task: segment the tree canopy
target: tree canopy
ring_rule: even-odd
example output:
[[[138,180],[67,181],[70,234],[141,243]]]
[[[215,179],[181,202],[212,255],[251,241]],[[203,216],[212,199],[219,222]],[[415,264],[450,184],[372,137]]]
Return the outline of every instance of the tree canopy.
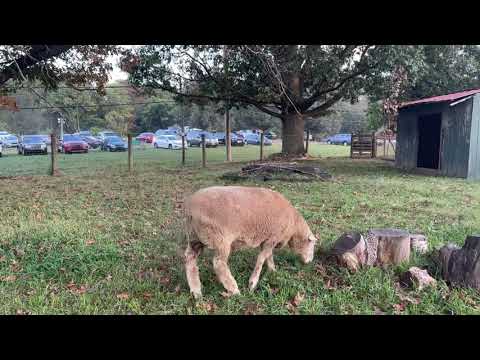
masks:
[[[367,89],[371,91],[388,90],[389,75],[399,64],[409,70],[409,79],[415,79],[418,71],[421,70],[422,48],[415,46],[339,45],[245,45],[223,46],[177,45],[146,45],[128,53],[123,58],[123,69],[130,73],[130,81],[137,86],[155,89],[163,89],[180,96],[186,96],[197,101],[223,101],[230,106],[250,105],[271,116],[281,119],[283,127],[283,153],[300,153],[304,152],[303,137],[305,119],[318,117],[325,114],[334,105],[342,100],[353,102],[357,101],[359,95]]]

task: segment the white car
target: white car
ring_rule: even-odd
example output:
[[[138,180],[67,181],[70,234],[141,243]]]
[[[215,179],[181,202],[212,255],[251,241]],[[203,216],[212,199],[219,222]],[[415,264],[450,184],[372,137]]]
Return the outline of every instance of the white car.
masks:
[[[155,137],[155,139],[153,143],[154,148],[158,148],[177,149],[181,149],[182,147],[182,142],[181,138],[178,138],[174,135],[160,135]],[[185,143],[185,149],[186,147],[186,141]]]

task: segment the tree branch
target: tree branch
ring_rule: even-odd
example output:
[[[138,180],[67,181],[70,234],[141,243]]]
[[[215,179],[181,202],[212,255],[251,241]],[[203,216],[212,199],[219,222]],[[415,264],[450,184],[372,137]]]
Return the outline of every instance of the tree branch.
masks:
[[[54,45],[50,46],[42,45],[33,45],[28,53],[16,59],[7,66],[0,70],[0,87],[4,84],[9,80],[18,76],[17,70],[24,72],[31,67],[36,65],[43,61],[56,57],[62,54],[71,49],[73,45]]]

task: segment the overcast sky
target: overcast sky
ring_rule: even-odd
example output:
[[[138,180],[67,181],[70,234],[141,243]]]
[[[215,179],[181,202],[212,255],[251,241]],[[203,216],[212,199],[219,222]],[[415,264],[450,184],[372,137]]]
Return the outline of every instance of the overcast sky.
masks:
[[[111,60],[110,60],[113,66],[113,70],[110,75],[111,77],[110,82],[112,82],[120,80],[127,80],[128,76],[129,75],[125,72],[121,71],[121,70],[118,65],[118,57],[111,57]]]

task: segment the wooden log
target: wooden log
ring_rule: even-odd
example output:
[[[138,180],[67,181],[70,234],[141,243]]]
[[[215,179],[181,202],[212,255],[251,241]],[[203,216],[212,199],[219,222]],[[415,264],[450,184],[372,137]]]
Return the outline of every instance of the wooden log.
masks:
[[[405,261],[408,261],[410,256],[410,234],[405,231],[397,229],[373,229],[368,231],[366,240],[367,242],[367,250],[368,256],[367,261],[367,265],[378,265],[399,264]]]
[[[420,234],[411,234],[410,236],[411,250],[419,253],[424,254],[428,251],[428,243],[427,239],[424,235]]]
[[[400,276],[400,280],[401,284],[410,287],[414,286],[421,290],[429,286],[436,286],[436,280],[428,274],[427,270],[423,270],[417,267],[411,267],[408,271],[404,273]]]
[[[397,229],[373,229],[368,231],[366,239],[360,233],[352,232],[343,234],[335,243],[331,250],[331,255],[335,256],[340,265],[345,266],[354,272],[363,266],[380,266],[392,264],[398,264],[409,260],[411,244],[410,239],[410,234],[405,231]]]
[[[467,236],[467,237],[462,248],[450,244],[441,248],[439,257],[442,269],[442,275],[446,282],[455,285],[470,287],[480,290],[480,235]]]
[[[341,266],[345,266],[352,271],[356,271],[360,269],[366,262],[366,243],[363,237],[360,233],[356,232],[351,232],[344,234],[338,238],[331,250],[329,254],[333,255]]]

